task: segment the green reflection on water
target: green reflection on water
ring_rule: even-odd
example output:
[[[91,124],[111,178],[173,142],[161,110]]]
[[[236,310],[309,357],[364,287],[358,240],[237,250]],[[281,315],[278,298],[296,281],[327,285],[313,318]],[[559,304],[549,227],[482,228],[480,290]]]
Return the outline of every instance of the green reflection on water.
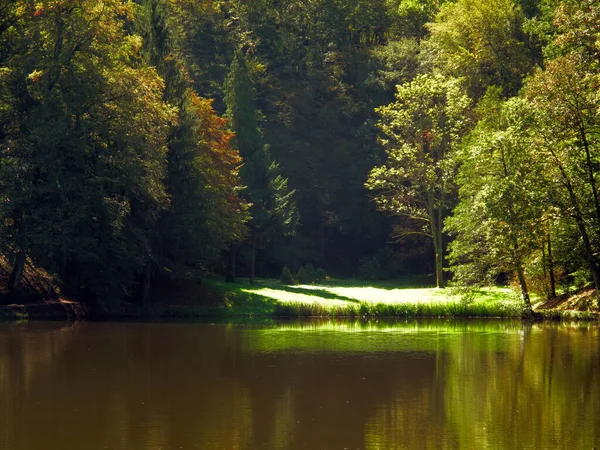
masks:
[[[597,324],[533,324],[499,321],[344,322],[330,320],[273,324],[74,324],[31,324],[20,326],[0,326],[0,448],[19,450],[32,449],[62,450],[77,449],[282,449],[343,448],[375,449],[596,448],[600,447],[600,334]]]

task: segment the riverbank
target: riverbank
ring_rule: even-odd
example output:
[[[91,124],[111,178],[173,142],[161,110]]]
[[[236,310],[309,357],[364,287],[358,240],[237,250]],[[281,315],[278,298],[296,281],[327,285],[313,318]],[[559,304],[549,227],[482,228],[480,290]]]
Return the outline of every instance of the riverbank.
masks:
[[[387,282],[369,282],[357,280],[331,280],[312,285],[283,285],[277,280],[259,279],[252,286],[243,278],[234,283],[225,283],[221,278],[211,277],[201,281],[183,281],[158,287],[147,304],[124,303],[117,309],[106,311],[61,298],[57,291],[50,289],[53,294],[43,298],[43,294],[28,297],[29,303],[14,302],[0,307],[0,320],[116,320],[222,319],[252,317],[304,318],[308,317],[389,318],[521,318],[525,316],[521,301],[512,289],[499,287],[480,288],[465,292],[427,287],[427,279],[411,277]],[[599,316],[593,300],[593,291],[535,303],[537,318],[549,320],[598,320]]]
[[[375,318],[380,317],[403,318],[433,317],[448,318],[521,318],[526,316],[521,300],[513,289],[504,287],[492,287],[473,289],[466,292],[450,288],[442,289],[427,287],[428,279],[416,277],[407,277],[403,279],[380,282],[372,282],[357,280],[332,280],[313,285],[283,285],[276,280],[259,280],[250,286],[246,280],[239,280],[236,284],[225,283],[219,279],[208,279],[205,284],[222,299],[219,306],[222,315],[266,315],[295,318],[318,316],[327,317],[362,317]],[[534,307],[538,318],[549,320],[598,320],[598,310],[593,308],[593,293],[587,292],[587,296],[566,295],[549,302],[538,301]]]

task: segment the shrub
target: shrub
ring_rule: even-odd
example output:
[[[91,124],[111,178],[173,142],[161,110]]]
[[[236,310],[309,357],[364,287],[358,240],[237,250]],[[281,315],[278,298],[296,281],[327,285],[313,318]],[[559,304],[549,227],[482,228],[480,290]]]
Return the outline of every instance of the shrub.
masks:
[[[327,274],[323,268],[319,267],[315,272],[315,276],[314,277],[315,281],[323,281],[327,280],[328,277]]]
[[[287,265],[285,265],[282,270],[280,280],[281,284],[289,285],[293,285],[297,283]]]
[[[300,267],[296,275],[296,280],[301,284],[306,284],[311,282],[309,275],[306,270],[305,267]]]
[[[310,263],[305,266],[305,270],[308,278],[308,281],[311,282],[311,283],[316,281],[316,272],[314,266]]]
[[[359,274],[362,279],[371,280],[377,280],[392,279],[397,277],[402,274],[403,265],[399,263],[400,256],[394,252],[391,248],[386,247],[370,257],[362,259],[359,269]]]

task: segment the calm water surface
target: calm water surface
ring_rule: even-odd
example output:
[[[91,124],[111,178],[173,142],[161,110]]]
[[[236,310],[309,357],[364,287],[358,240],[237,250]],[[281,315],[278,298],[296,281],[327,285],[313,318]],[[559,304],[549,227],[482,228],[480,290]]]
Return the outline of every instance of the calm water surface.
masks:
[[[41,323],[0,325],[0,449],[86,450],[91,449],[273,449],[477,449],[523,448],[600,449],[600,332],[597,325],[525,325],[518,322],[442,322],[376,323],[313,322],[263,325],[161,324],[71,324]]]

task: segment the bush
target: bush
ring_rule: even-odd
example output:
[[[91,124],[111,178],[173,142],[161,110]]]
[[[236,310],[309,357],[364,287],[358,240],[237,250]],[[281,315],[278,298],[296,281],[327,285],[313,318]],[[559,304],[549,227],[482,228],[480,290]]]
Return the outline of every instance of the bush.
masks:
[[[384,249],[380,250],[371,257],[362,259],[359,269],[359,274],[360,278],[368,280],[382,280],[395,278],[401,275],[403,271],[403,266],[399,263],[400,255],[396,254],[391,248],[385,247]]]
[[[311,263],[307,263],[309,264],[305,265],[305,269],[309,282],[311,282],[311,283],[316,281],[316,272],[314,267]]]
[[[315,281],[323,281],[327,280],[328,277],[327,274],[323,268],[319,268],[315,271],[315,275],[314,277]]]
[[[297,283],[287,265],[285,265],[282,270],[280,280],[281,284],[289,285],[293,285]]]
[[[306,284],[311,282],[311,280],[307,271],[304,267],[300,267],[296,275],[296,280],[301,284]]]

